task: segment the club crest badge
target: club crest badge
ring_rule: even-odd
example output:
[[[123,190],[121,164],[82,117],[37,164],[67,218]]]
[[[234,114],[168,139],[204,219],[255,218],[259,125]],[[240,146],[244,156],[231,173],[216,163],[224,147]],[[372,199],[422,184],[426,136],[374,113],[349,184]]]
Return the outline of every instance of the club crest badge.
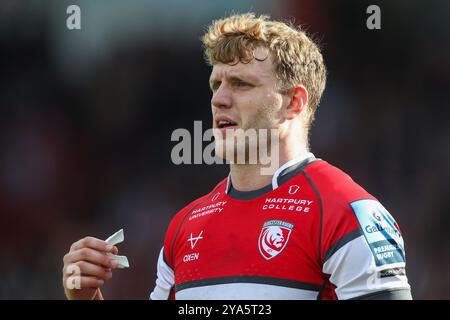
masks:
[[[290,223],[284,221],[278,220],[271,220],[264,223],[259,237],[258,244],[259,250],[262,256],[267,260],[269,260],[275,257],[283,251],[287,244],[292,231],[294,225]]]

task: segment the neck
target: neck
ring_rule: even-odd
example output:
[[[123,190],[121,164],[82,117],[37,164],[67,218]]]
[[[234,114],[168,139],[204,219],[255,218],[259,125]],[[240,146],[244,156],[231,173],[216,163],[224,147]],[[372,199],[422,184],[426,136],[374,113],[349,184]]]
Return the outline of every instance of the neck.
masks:
[[[262,175],[261,170],[268,165],[256,164],[230,164],[230,171],[231,181],[234,188],[239,191],[251,191],[261,189],[272,182],[272,175]],[[287,148],[280,144],[279,153],[279,167],[291,160],[300,157],[305,156],[308,152],[307,148],[303,145],[300,145],[296,148]]]

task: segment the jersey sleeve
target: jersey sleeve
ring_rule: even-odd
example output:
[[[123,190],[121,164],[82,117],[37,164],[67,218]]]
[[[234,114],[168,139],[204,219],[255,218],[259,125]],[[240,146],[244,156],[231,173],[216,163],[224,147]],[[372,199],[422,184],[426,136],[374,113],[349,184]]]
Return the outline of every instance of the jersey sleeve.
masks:
[[[332,298],[343,300],[352,299],[412,299],[405,268],[406,264],[404,241],[399,226],[391,215],[378,200],[369,194],[347,175],[335,167],[328,166],[316,175],[315,183],[322,202],[322,223],[319,249],[322,262],[322,272],[327,280],[323,288],[330,287],[327,293],[332,292]]]
[[[172,268],[170,267],[165,258],[164,247],[163,247],[160,252],[157,264],[157,274],[156,285],[153,291],[150,295],[150,300],[167,300],[173,298],[174,280],[174,273]]]
[[[406,261],[403,237],[397,224],[391,215],[378,201],[371,199],[361,199],[349,204],[348,215],[347,219],[353,219],[358,224],[357,228],[336,239],[331,229],[329,236],[332,244],[325,249],[323,268],[323,272],[329,275],[329,281],[336,287],[335,292],[338,299],[412,299],[405,269]]]
[[[151,300],[175,300],[175,275],[174,270],[175,270],[173,258],[173,251],[174,241],[179,227],[183,220],[185,208],[184,208],[173,217],[167,229],[164,241],[164,244],[159,255],[157,265],[157,275],[156,284],[153,291],[150,295]]]

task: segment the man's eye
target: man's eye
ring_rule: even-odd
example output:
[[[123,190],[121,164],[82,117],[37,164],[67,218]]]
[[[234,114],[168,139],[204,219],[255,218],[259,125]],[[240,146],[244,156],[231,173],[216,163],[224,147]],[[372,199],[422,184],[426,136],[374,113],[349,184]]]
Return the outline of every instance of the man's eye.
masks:
[[[214,91],[215,91],[220,87],[221,83],[222,82],[214,82],[211,86],[211,90]]]
[[[252,85],[246,82],[242,81],[237,81],[236,84],[237,87],[251,87]]]

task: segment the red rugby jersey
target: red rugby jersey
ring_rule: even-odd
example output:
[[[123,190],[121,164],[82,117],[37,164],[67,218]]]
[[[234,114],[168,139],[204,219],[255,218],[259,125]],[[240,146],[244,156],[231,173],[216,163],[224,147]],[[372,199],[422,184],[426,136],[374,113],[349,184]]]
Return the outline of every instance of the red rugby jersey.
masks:
[[[410,288],[405,271],[405,259],[404,242],[397,223],[381,204],[343,172],[326,162],[310,154],[306,157],[295,159],[284,165],[274,174],[272,184],[254,192],[240,192],[232,188],[230,178],[224,179],[208,194],[194,201],[177,213],[170,223],[159,258],[156,285],[149,298],[153,299],[334,299],[370,298],[375,299],[411,299]]]

